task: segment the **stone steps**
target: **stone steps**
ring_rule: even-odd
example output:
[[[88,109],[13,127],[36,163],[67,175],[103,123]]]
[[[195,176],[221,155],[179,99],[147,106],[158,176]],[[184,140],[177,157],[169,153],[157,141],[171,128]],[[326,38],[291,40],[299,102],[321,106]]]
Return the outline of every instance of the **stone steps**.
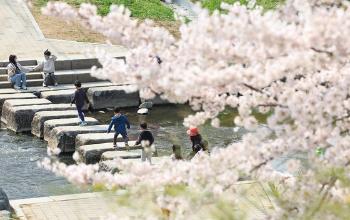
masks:
[[[17,106],[11,107],[6,113],[2,113],[1,121],[5,123],[6,123],[6,128],[15,132],[30,132],[31,130],[31,124],[33,119],[36,112],[45,111],[69,110],[73,110],[76,108],[67,104],[45,104],[43,105],[35,105]]]
[[[111,133],[105,134],[97,133],[81,134],[77,135],[76,140],[76,148],[77,148],[84,145],[101,144],[106,143],[111,143],[113,142],[114,134],[112,131]],[[129,139],[133,140],[138,138],[138,130],[137,133],[134,131],[128,130],[128,135]],[[120,136],[118,136],[118,139],[122,137]]]
[[[29,87],[42,86],[43,82],[43,79],[30,79],[28,80],[27,81],[27,87]],[[6,80],[7,81],[1,81],[0,84],[0,89],[7,88],[12,88],[12,87],[11,83]]]
[[[75,110],[69,110],[67,111],[43,111],[35,113],[34,117],[31,124],[31,133],[35,136],[41,138],[45,137],[44,136],[44,123],[49,120],[56,119],[75,118],[77,118],[77,111]]]
[[[6,100],[11,99],[32,99],[37,98],[34,94],[30,93],[19,93],[17,94],[0,94],[0,112],[2,111],[3,105]]]
[[[101,161],[112,160],[117,159],[115,158],[128,159],[134,159],[141,158],[141,149],[136,149],[138,150],[122,151],[108,151],[104,152],[101,156]]]
[[[99,166],[99,170],[102,171],[109,172],[113,172],[119,169],[118,168],[116,161],[114,159],[112,160],[108,160],[100,161]],[[165,160],[169,160],[169,157],[152,157],[151,162],[152,160],[152,165],[158,165],[161,161]],[[141,159],[139,158],[135,159],[128,159],[128,161],[134,164],[142,163]]]
[[[12,108],[18,106],[43,105],[52,104],[49,100],[45,99],[33,98],[29,99],[9,99],[5,101],[2,108],[1,115],[7,115]]]
[[[20,60],[22,61],[17,61],[23,66],[33,66],[37,65],[37,60]],[[0,61],[0,67],[8,67],[6,66],[10,63],[7,61]]]
[[[31,72],[26,74],[27,78],[27,80],[36,79],[42,79],[43,77],[42,78],[42,73],[38,72]],[[0,75],[0,79],[1,83],[3,81],[8,81],[8,75],[6,74],[2,75]]]
[[[111,151],[126,151],[130,150],[130,151],[142,149],[143,148],[139,146],[135,146],[135,141],[129,141],[129,146],[131,147],[126,148],[124,142],[117,142],[117,148],[114,148],[113,145],[112,141],[107,143],[94,144],[78,146],[76,148],[76,152],[78,152],[80,160],[80,162],[83,162],[87,164],[91,164],[98,163],[101,159],[101,157],[104,152]],[[121,137],[118,141],[122,141]],[[106,134],[102,134],[100,135],[104,135]]]
[[[47,141],[51,138],[51,134],[52,130],[56,127],[73,126],[77,126],[80,122],[80,118],[79,120],[76,116],[75,118],[58,119],[54,119],[50,120],[44,122],[44,140]],[[89,125],[96,125],[100,123],[95,119],[90,117],[86,117],[85,120],[88,124]]]
[[[53,128],[51,132],[49,133],[50,137],[44,137],[45,140],[48,140],[49,147],[54,149],[55,148],[60,148],[62,153],[63,152],[74,152],[75,150],[75,139],[78,134],[95,133],[106,133],[108,126],[109,125],[95,125],[91,126],[65,126]]]

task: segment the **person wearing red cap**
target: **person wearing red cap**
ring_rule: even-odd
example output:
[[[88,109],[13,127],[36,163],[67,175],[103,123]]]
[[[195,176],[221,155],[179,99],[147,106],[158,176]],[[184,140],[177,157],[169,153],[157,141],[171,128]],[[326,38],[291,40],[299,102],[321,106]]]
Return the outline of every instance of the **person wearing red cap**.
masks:
[[[191,158],[200,151],[205,151],[207,150],[206,141],[203,141],[202,137],[199,133],[199,132],[198,128],[194,127],[190,127],[187,131],[187,133],[190,137],[190,139],[192,143],[192,153],[190,154],[190,158]]]

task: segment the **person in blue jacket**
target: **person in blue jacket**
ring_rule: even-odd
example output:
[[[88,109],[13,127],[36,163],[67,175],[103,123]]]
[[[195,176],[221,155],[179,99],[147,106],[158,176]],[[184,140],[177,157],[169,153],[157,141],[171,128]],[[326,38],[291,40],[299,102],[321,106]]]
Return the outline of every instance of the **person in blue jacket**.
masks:
[[[126,147],[128,146],[128,137],[126,128],[130,129],[130,124],[127,117],[125,115],[121,114],[121,112],[119,108],[115,108],[114,110],[114,114],[115,114],[112,118],[108,128],[107,133],[109,133],[114,126],[115,133],[113,143],[114,147],[117,147],[117,138],[119,134],[121,134],[124,140]]]

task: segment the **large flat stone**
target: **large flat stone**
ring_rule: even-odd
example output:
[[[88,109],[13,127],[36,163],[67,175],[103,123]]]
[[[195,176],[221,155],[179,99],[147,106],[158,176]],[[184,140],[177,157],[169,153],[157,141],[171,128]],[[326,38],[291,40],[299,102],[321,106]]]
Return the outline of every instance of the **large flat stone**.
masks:
[[[80,161],[85,163],[87,164],[91,164],[99,162],[103,153],[109,151],[123,151],[130,150],[143,149],[140,147],[135,147],[135,141],[129,141],[129,146],[131,147],[126,148],[124,142],[117,142],[117,148],[113,148],[113,143],[107,143],[97,144],[85,145],[78,147],[76,147],[76,151],[78,152],[80,157]]]
[[[74,152],[75,150],[75,139],[78,134],[91,133],[106,133],[107,129],[107,125],[96,125],[92,126],[71,126],[57,127],[52,130],[50,134],[50,138],[47,139],[50,148],[60,148],[62,153],[63,152]]]
[[[32,99],[9,99],[4,102],[2,110],[2,115],[7,115],[8,113],[8,111],[10,111],[12,107],[21,106],[41,105],[44,105],[51,104],[51,102],[49,100],[45,99],[34,98]],[[7,124],[6,118],[2,116],[1,121],[6,124]]]
[[[76,148],[77,148],[84,145],[98,144],[105,143],[112,143],[113,141],[114,135],[113,131],[112,133],[106,134],[97,133],[81,134],[77,135],[76,140]],[[138,135],[134,132],[128,131],[128,134],[129,140],[137,139]],[[118,136],[118,140],[120,138],[121,141],[122,136]]]
[[[43,138],[44,136],[44,125],[45,121],[53,119],[72,118],[77,117],[77,111],[75,110],[70,110],[66,111],[43,111],[35,113],[34,117],[32,121],[32,126],[31,133],[36,136],[40,138]]]
[[[31,124],[34,116],[36,112],[45,111],[69,110],[73,110],[76,108],[67,104],[47,104],[46,105],[42,105],[20,106],[15,106],[10,108],[6,113],[5,115],[3,112],[2,117],[7,123],[7,128],[15,132],[22,132],[31,131]]]
[[[74,94],[75,90],[73,89],[69,89],[67,90],[49,91],[47,91],[41,92],[41,97],[49,100],[53,103],[70,103]]]
[[[132,159],[141,158],[141,154],[142,150],[138,149],[139,150],[121,151],[107,151],[103,153],[101,157],[101,161],[112,160],[119,158],[126,159]]]
[[[48,141],[51,137],[51,133],[52,129],[56,127],[69,126],[77,126],[80,122],[80,118],[79,120],[76,116],[75,118],[56,119],[45,121],[44,126],[44,140]],[[95,119],[90,117],[86,117],[85,120],[88,124],[89,125],[95,125],[99,124],[98,120]]]
[[[0,94],[0,109],[2,109],[3,105],[6,100],[13,99],[11,100],[16,99],[32,99],[37,98],[34,94],[30,93],[19,93],[17,94]]]
[[[118,167],[115,161],[116,160],[107,160],[103,161],[100,161],[99,165],[99,169],[100,171],[113,172],[118,171]],[[157,165],[163,160],[167,160],[170,158],[168,157],[152,157],[152,165]],[[139,158],[135,159],[127,159],[134,164],[138,163],[142,163],[141,159]]]
[[[88,89],[87,95],[89,100],[91,104],[94,109],[100,109],[118,107],[137,107],[139,104],[139,100],[140,100],[138,92],[128,93],[127,93],[123,90],[129,86],[109,86],[111,87],[106,87],[92,88]]]

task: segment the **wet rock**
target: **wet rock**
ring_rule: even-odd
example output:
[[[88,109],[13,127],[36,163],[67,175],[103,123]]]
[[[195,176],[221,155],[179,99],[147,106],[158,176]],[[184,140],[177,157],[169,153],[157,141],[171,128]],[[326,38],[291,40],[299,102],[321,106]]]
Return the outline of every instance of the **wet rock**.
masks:
[[[6,100],[13,99],[33,99],[37,98],[34,94],[30,93],[20,93],[16,94],[0,94],[0,110],[1,108],[0,113],[3,107],[3,105]]]
[[[11,211],[10,203],[9,202],[8,198],[6,194],[2,188],[0,188],[0,211],[6,210],[7,211]]]
[[[7,128],[15,132],[22,132],[31,131],[31,124],[34,116],[36,112],[45,111],[69,110],[72,110],[76,107],[73,107],[68,104],[48,104],[44,105],[40,105],[22,106],[15,106],[10,108],[7,112],[2,114],[2,118],[7,122],[6,127],[7,125]]]
[[[2,115],[6,115],[11,108],[17,106],[21,106],[40,105],[44,105],[51,104],[51,102],[50,101],[46,99],[33,98],[31,99],[9,99],[4,102],[2,110]],[[7,123],[6,119],[2,117],[2,122],[6,124]]]
[[[90,133],[88,134],[81,134],[77,135],[76,140],[76,148],[77,148],[84,145],[98,144],[107,143],[113,143],[114,133],[105,134],[97,133]],[[129,141],[130,140],[136,140],[138,136],[136,131],[134,132],[128,132]],[[121,135],[119,135],[118,138],[118,142],[123,140]]]
[[[77,116],[77,111],[75,110],[71,110],[67,111],[43,111],[35,113],[32,123],[32,126],[31,133],[36,136],[40,138],[43,138],[44,134],[44,125],[45,121],[53,119],[73,118],[76,118]]]
[[[107,129],[107,125],[96,125],[92,126],[71,126],[57,127],[52,130],[50,134],[50,138],[47,140],[50,148],[60,148],[62,153],[63,152],[74,152],[75,150],[75,139],[78,134],[95,133],[106,133]]]
[[[103,153],[109,151],[119,151],[134,150],[141,149],[141,147],[135,147],[135,141],[129,141],[129,146],[131,147],[125,148],[125,143],[121,142],[118,142],[117,145],[119,147],[115,148],[113,147],[113,143],[106,143],[98,144],[84,145],[79,147],[78,146],[76,151],[78,152],[80,159],[80,161],[85,163],[87,164],[91,164],[99,162]]]
[[[74,89],[70,89],[68,90],[48,91],[41,92],[41,97],[49,100],[53,103],[59,104],[60,103],[70,103],[74,94],[75,90]]]
[[[92,88],[88,89],[87,95],[93,109],[101,109],[119,107],[135,107],[139,105],[139,93],[137,92],[127,93],[123,90],[126,89],[131,86],[109,86],[111,87],[106,87]]]
[[[126,159],[132,159],[141,158],[141,151],[139,148],[138,150],[122,151],[108,151],[103,153],[101,157],[101,161],[112,160],[119,158]]]
[[[168,100],[162,99],[158,94],[155,98],[151,99],[141,99],[141,102],[145,103],[149,102],[153,104],[154,105],[159,105],[170,104],[170,102]]]
[[[48,141],[51,137],[51,132],[55,127],[66,126],[75,126],[79,125],[80,121],[80,119],[76,117],[76,118],[55,119],[45,121],[44,126],[44,130],[43,137],[44,135],[44,140]],[[90,117],[89,117],[85,117],[85,121],[89,124],[87,125],[96,125],[100,123],[95,119]]]

